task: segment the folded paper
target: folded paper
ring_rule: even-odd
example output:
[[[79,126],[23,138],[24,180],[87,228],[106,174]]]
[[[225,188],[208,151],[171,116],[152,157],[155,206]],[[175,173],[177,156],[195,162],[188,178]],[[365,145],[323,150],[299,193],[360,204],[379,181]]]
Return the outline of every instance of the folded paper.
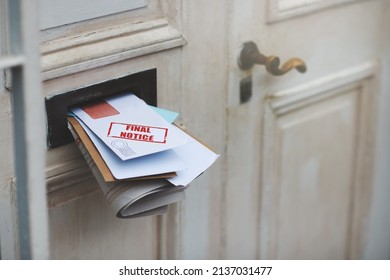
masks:
[[[68,123],[69,128],[78,146],[91,169],[103,193],[118,217],[123,218],[132,218],[165,213],[167,209],[167,205],[184,200],[184,192],[188,185],[212,165],[219,156],[195,138],[171,123],[179,114],[164,109],[150,107],[132,93],[128,94],[109,98],[75,108],[69,112]],[[137,133],[137,136],[127,134]],[[140,141],[142,145],[138,145]]]
[[[126,160],[151,154],[177,147],[186,143],[186,138],[181,137],[169,122],[152,109],[142,100],[132,94],[126,94],[105,99],[101,102],[87,106],[82,106],[71,109],[71,112],[99,137],[120,159]],[[102,108],[103,112],[98,111]]]

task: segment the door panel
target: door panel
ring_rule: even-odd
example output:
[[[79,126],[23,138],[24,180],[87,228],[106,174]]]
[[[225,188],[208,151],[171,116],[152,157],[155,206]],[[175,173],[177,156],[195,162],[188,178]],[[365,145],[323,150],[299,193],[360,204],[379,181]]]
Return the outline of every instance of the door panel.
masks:
[[[381,3],[377,1],[342,1],[324,5],[329,1],[255,1],[249,2],[233,1],[231,11],[232,33],[230,41],[231,48],[238,53],[243,42],[250,40],[256,42],[261,52],[267,55],[280,55],[282,63],[291,57],[298,56],[306,62],[309,70],[303,75],[293,71],[279,77],[272,77],[263,66],[256,66],[246,71],[239,71],[236,60],[232,59],[229,86],[227,149],[226,223],[226,258],[296,259],[337,259],[362,258],[367,238],[367,221],[373,190],[373,145],[375,141],[376,99],[379,93],[377,76],[380,70],[376,59],[379,54]],[[240,80],[252,76],[252,98],[246,103],[239,103]]]
[[[270,193],[267,198],[274,198],[269,209],[263,208],[272,218],[269,225],[269,250],[267,258],[290,259],[294,258],[325,259],[343,259],[348,257],[351,228],[351,218],[355,188],[355,168],[357,160],[358,130],[361,125],[359,114],[362,90],[358,87],[351,89],[343,89],[337,93],[327,92],[322,100],[301,103],[297,102],[294,107],[281,113],[271,109],[267,116],[265,126],[273,136],[272,141],[266,139],[265,144],[266,149],[273,152],[264,164],[270,166],[264,178],[265,184],[264,188]]]
[[[351,184],[354,143],[353,139],[355,135],[356,109],[354,97],[349,96],[338,98],[301,111],[293,112],[276,120],[277,132],[276,149],[278,159],[276,173],[279,179],[274,187],[279,189],[279,207],[275,212],[280,214],[274,219],[278,222],[277,229],[277,258],[323,258],[327,259],[344,258],[348,231],[349,210],[352,196]],[[331,241],[319,243],[320,239]],[[333,139],[338,134],[337,141]]]

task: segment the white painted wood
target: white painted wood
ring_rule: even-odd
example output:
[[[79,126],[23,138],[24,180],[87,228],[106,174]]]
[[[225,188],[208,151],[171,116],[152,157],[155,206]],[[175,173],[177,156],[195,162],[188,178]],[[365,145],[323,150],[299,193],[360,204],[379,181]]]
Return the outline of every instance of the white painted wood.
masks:
[[[123,36],[127,34],[144,32],[153,29],[164,27],[168,25],[167,19],[157,19],[154,20],[143,22],[136,24],[130,23],[114,26],[109,26],[103,29],[96,30],[95,32],[81,32],[70,36],[58,38],[58,39],[47,41],[42,44],[42,53],[45,54],[56,52],[70,48],[78,47],[78,46],[97,43],[97,42],[117,37]]]
[[[255,107],[260,107],[261,99],[255,98],[250,104],[246,104],[236,108],[229,108],[228,113],[228,133],[226,186],[224,191],[225,199],[223,216],[224,218],[224,236],[225,240],[223,257],[230,259],[254,259],[258,258],[258,220],[261,193],[260,192],[259,182],[261,173],[261,162],[259,159],[261,152],[261,130],[262,110],[254,110]]]
[[[165,228],[168,235],[165,239],[160,233],[162,226],[158,217],[144,219],[126,220],[118,220],[102,197],[96,182],[92,177],[75,144],[70,144],[59,148],[48,151],[47,168],[47,178],[50,189],[49,195],[50,213],[50,236],[52,241],[51,248],[52,258],[59,259],[105,259],[155,259],[162,255],[160,246],[177,242],[171,237],[175,234],[175,220],[169,220]],[[172,80],[162,78],[162,75],[180,77],[180,65],[177,59],[180,54],[180,49],[174,49],[145,57],[141,57],[106,66],[92,71],[86,71],[69,76],[64,76],[54,80],[49,80],[44,83],[45,94],[51,94],[57,91],[65,91],[85,85],[112,79],[119,76],[128,75],[157,67],[158,71],[162,73],[158,81],[158,104],[163,107],[174,110],[181,111],[175,100],[179,100],[180,92],[176,90],[180,82],[180,78]],[[119,238],[124,245],[117,244]],[[63,222],[66,226],[66,230],[62,229]],[[92,227],[97,233],[91,232]],[[170,253],[173,247],[169,247]]]
[[[22,56],[9,56],[5,57],[2,57],[0,63],[0,69],[4,69],[18,66],[23,64],[24,62],[24,57]]]
[[[269,23],[284,20],[295,17],[303,15],[312,13],[318,11],[324,10],[324,9],[347,4],[351,4],[356,3],[363,0],[275,0],[268,0],[268,14],[267,18]]]
[[[277,7],[281,10],[290,9],[314,4],[324,0],[277,0]],[[329,2],[328,0],[327,2]]]
[[[16,18],[11,18],[11,24],[14,19],[20,22],[20,35],[19,42],[22,54],[26,57],[22,69],[13,68],[12,75],[13,81],[12,96],[13,100],[15,155],[16,183],[18,203],[18,215],[21,258],[44,259],[49,258],[48,218],[45,180],[44,176],[45,156],[45,129],[41,125],[44,121],[44,109],[42,101],[41,80],[39,69],[40,62],[39,57],[38,20],[35,16],[37,5],[36,1],[20,1],[20,15]],[[11,41],[10,47],[14,50],[17,46]],[[15,31],[11,25],[11,33]]]
[[[0,125],[2,132],[0,136],[0,159],[1,157],[0,166],[0,220],[2,221],[0,224],[0,259],[18,259],[19,255],[19,250],[17,236],[18,236],[17,217],[16,193],[14,181],[13,159],[12,124],[11,97],[5,86],[6,82],[3,75],[0,75]],[[7,30],[8,22],[8,8],[5,1],[0,1],[0,52],[1,56],[0,61],[3,61],[5,55],[8,55],[8,34]],[[2,67],[8,67],[9,63],[4,63]]]
[[[380,33],[383,2],[377,1],[357,1],[352,5],[335,6],[331,9],[325,8],[309,10],[309,5],[326,1],[290,1],[284,3],[287,10],[287,3],[301,5],[312,15],[303,17],[298,12],[292,20],[270,24],[258,13],[253,17],[253,11],[266,11],[263,1],[233,1],[230,16],[231,27],[230,50],[238,52],[243,41],[254,40],[265,55],[280,55],[282,63],[290,57],[299,57],[306,61],[309,71],[303,75],[292,71],[281,77],[271,77],[262,66],[256,66],[245,74],[237,69],[235,55],[231,59],[229,77],[227,133],[227,177],[225,193],[224,248],[224,258],[288,258],[333,259],[360,258],[364,256],[369,235],[367,221],[372,208],[372,195],[378,187],[373,185],[373,151],[375,139],[376,115],[376,99],[379,93],[377,60],[384,54],[379,52],[382,40]],[[238,91],[240,79],[252,74],[253,79],[253,97],[248,103],[240,104]],[[381,185],[381,194],[386,194],[388,187]],[[381,242],[388,245],[388,239],[382,237]],[[376,211],[376,219],[384,215]],[[382,211],[389,208],[382,203]],[[389,150],[382,144],[381,149]],[[377,225],[375,232],[380,230]]]
[[[157,67],[158,71],[158,104],[163,107],[181,112],[180,121],[198,137],[222,154],[224,147],[224,125],[220,115],[224,115],[225,107],[218,106],[211,110],[213,104],[224,104],[225,94],[224,76],[219,76],[219,68],[212,69],[202,58],[196,68],[202,67],[204,71],[199,77],[209,76],[202,85],[195,79],[181,77],[185,74],[190,75],[195,67],[193,55],[200,48],[204,48],[203,34],[194,32],[200,26],[197,17],[191,17],[191,21],[183,31],[185,37],[190,37],[195,44],[185,53],[176,48],[144,56],[137,56],[131,59],[124,56],[118,62],[112,61],[104,66],[66,75],[66,70],[62,69],[58,78],[46,80],[44,86],[45,94],[49,95],[68,90]],[[204,258],[220,256],[220,235],[216,233],[221,229],[220,208],[221,178],[223,161],[219,161],[216,166],[203,175],[192,184],[184,204],[171,209],[170,213],[161,219],[149,219],[140,229],[138,235],[142,235],[146,240],[154,240],[145,251],[143,242],[134,243],[131,250],[106,253],[109,258],[145,258],[144,252],[148,254],[147,258]],[[84,171],[76,171],[81,166],[79,152],[70,145],[48,151],[47,177],[50,190],[49,203],[54,206],[50,211],[52,221],[62,220],[82,207],[82,203],[87,203],[91,207],[98,207],[101,202],[96,200],[97,194],[93,194],[87,198],[80,192],[72,192],[77,189],[82,190],[86,187],[92,191],[94,179],[83,181],[74,179]],[[80,218],[80,222],[66,224],[69,228],[69,242],[72,248],[76,247],[78,233],[83,225],[96,218],[90,215]],[[68,255],[73,256],[73,253],[63,249],[59,243],[52,242],[52,253],[54,258],[64,258]],[[203,16],[205,11],[211,16],[215,14],[215,10],[219,10],[223,18],[225,6],[221,3],[215,3],[212,10],[207,9],[207,4],[197,11],[199,16]],[[223,63],[227,54],[218,48],[208,54],[209,59],[214,63]],[[203,115],[203,123],[210,119],[216,120],[213,126],[218,127],[213,134],[209,134],[209,127],[206,128],[199,123],[198,115]],[[129,231],[129,239],[124,242],[131,242],[130,238],[134,238],[135,231],[120,227],[114,223],[110,230],[116,232]],[[149,48],[152,40],[140,40],[131,43],[141,44],[139,51],[143,52]],[[51,230],[51,240],[60,240],[62,232],[53,226]],[[109,210],[101,214],[108,221],[116,221]],[[180,10],[181,6],[170,2],[166,10]],[[84,246],[96,246],[91,239],[83,238]],[[221,31],[226,30],[226,25],[222,22],[217,24]],[[148,227],[154,227],[158,220],[158,231],[149,231]],[[199,6],[194,1],[187,13]],[[104,241],[115,246],[117,240],[111,239]],[[77,258],[84,258],[88,255],[78,251]],[[209,29],[209,39],[213,39],[214,31]],[[180,62],[182,55],[186,57],[184,65]],[[215,188],[209,188],[210,181],[214,182]],[[156,246],[155,240],[159,240],[160,248]],[[199,200],[203,208],[199,211]],[[102,222],[101,227],[105,228],[106,224]],[[198,107],[192,106],[199,101]],[[180,90],[182,83],[185,90]],[[168,26],[164,22],[163,29]],[[154,40],[153,36],[146,37]],[[91,42],[90,47],[96,46]],[[58,207],[63,210],[57,212]],[[94,61],[85,61],[92,64]],[[83,68],[74,68],[79,71]],[[178,18],[180,13],[175,14]]]
[[[180,103],[181,121],[188,130],[214,150],[222,155],[214,165],[191,184],[186,196],[186,200],[178,207],[179,215],[179,237],[174,245],[178,247],[179,252],[174,258],[187,259],[217,259],[221,257],[221,237],[223,225],[222,217],[224,212],[221,202],[223,193],[224,173],[223,167],[224,161],[225,126],[226,122],[225,117],[226,83],[228,49],[227,40],[228,29],[227,4],[223,1],[183,1],[183,35],[190,44],[182,48],[181,69],[181,86]]]
[[[1,242],[1,258],[47,259],[49,255],[48,222],[47,215],[46,188],[44,174],[45,156],[45,136],[44,127],[40,126],[44,120],[43,105],[41,101],[41,83],[39,67],[39,46],[37,18],[34,17],[37,5],[36,1],[13,1],[6,4],[2,3],[2,8],[7,8],[8,13],[2,12],[7,21],[8,32],[1,31],[2,40],[10,44],[1,45],[2,52],[6,55],[1,66],[9,68],[12,79],[12,87],[9,95],[3,95],[2,105],[12,118],[13,122],[13,132],[3,136],[2,140],[8,149],[13,146],[15,154],[2,159],[14,163],[15,175],[8,178],[2,178],[0,205],[2,209]],[[4,102],[5,98],[12,98],[12,106]],[[11,139],[15,142],[12,146],[7,142]],[[2,91],[6,80],[2,80]],[[6,123],[5,128],[9,127]]]
[[[166,216],[123,221],[116,219],[102,197],[76,148],[72,144],[47,152],[46,176],[49,189],[51,257],[57,259],[210,259],[299,258],[388,258],[387,212],[388,176],[387,120],[388,106],[381,104],[376,161],[375,185],[372,185],[373,149],[376,138],[376,98],[386,103],[389,83],[386,79],[389,43],[381,30],[389,9],[383,9],[385,1],[350,1],[352,5],[335,5],[330,9],[316,4],[334,1],[294,1],[295,9],[285,0],[282,9],[298,11],[301,6],[307,16],[298,13],[291,19],[267,25],[267,1],[191,1],[158,1],[152,14],[137,14],[126,24],[113,21],[111,17],[102,18],[95,28],[53,29],[56,36],[42,43],[44,76],[44,96],[54,94],[153,68],[158,68],[158,105],[180,112],[179,122],[222,155],[214,166],[191,184],[185,201],[171,208]],[[252,39],[265,54],[279,55],[283,61],[293,56],[301,57],[307,62],[308,72],[302,75],[293,71],[281,77],[272,77],[259,65],[250,72],[242,73],[237,66],[237,54],[242,43]],[[250,74],[253,78],[253,97],[248,103],[239,104],[239,83],[241,78]],[[9,173],[1,173],[2,186],[9,186]],[[1,143],[9,143],[11,139],[0,136]],[[369,199],[373,191],[375,200]],[[8,105],[3,100],[2,109]],[[306,216],[305,220],[295,217]]]
[[[366,246],[363,252],[364,259],[390,259],[390,231],[390,222],[388,218],[390,190],[389,184],[390,180],[390,150],[388,146],[390,142],[390,93],[390,84],[387,77],[390,75],[390,44],[390,36],[382,36],[380,53],[381,61],[381,76],[380,81],[381,94],[378,99],[378,117],[377,138],[374,164],[375,168],[374,178],[375,188],[369,220],[369,227]],[[385,0],[382,16],[381,25],[383,34],[390,34],[390,2]]]
[[[129,1],[125,0],[117,0],[113,1],[107,0],[101,0],[97,1],[89,0],[69,0],[65,1],[57,0],[39,0],[39,14],[41,15],[39,18],[39,28],[42,30],[57,27],[82,21],[126,11],[132,10],[144,7],[148,4],[143,0],[133,0]]]
[[[52,241],[51,247],[51,255],[52,259],[155,259],[158,257],[158,238],[157,217],[149,217],[141,219],[123,220],[116,218],[112,210],[101,193],[96,191],[96,193],[54,208],[50,209],[50,222],[51,226],[50,237]]]
[[[320,98],[325,98],[329,96],[329,93],[340,87],[355,83],[373,77],[377,69],[377,66],[375,62],[371,61],[358,66],[341,71],[301,85],[291,88],[270,94],[267,98],[270,100],[270,105],[275,112],[281,115],[293,109],[298,106],[302,106],[302,103],[309,103]]]
[[[0,161],[0,220],[2,221],[0,227],[0,237],[1,259],[19,259],[20,254],[18,238],[17,209],[17,203],[13,165],[13,148],[11,110],[10,97],[9,93],[1,92],[0,95],[0,105],[2,109],[0,115],[0,125],[2,128],[2,136],[0,140],[0,155],[2,159],[8,159]]]
[[[370,200],[372,189],[370,185],[371,166],[368,161],[363,165],[362,153],[367,157],[367,145],[361,142],[370,124],[362,118],[367,109],[372,109],[369,100],[362,97],[371,93],[367,91],[362,91],[362,86],[358,84],[346,84],[337,90],[330,90],[319,98],[314,95],[309,100],[303,99],[291,101],[294,106],[285,106],[285,110],[268,110],[265,121],[265,129],[270,137],[264,142],[264,156],[263,160],[267,162],[263,179],[264,192],[261,222],[260,234],[262,257],[288,259],[294,258],[313,259],[323,258],[328,259],[359,257],[363,245],[361,240],[353,240],[365,230],[362,224],[367,211],[366,205]],[[359,188],[363,179],[364,189]],[[276,108],[270,100],[270,108]],[[356,215],[359,219],[351,218]],[[320,238],[324,242],[317,242]],[[360,83],[366,83],[362,79]]]
[[[170,25],[166,19],[157,19],[136,24],[132,23],[116,26],[108,26],[108,28],[97,30],[91,36],[91,32],[81,33],[67,37],[44,43],[42,49],[43,53],[42,60],[43,78],[46,80],[56,78],[60,76],[67,75],[128,59],[185,45],[185,41],[179,30]]]

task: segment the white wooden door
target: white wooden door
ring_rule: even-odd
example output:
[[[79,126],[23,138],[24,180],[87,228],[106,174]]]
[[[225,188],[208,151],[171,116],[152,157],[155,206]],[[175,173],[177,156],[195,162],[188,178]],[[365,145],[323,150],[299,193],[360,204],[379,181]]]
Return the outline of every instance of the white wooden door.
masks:
[[[75,171],[87,174],[77,150],[72,146],[49,152],[48,170],[50,190],[52,257],[57,258],[176,258],[180,259],[241,258],[388,258],[390,253],[390,227],[385,216],[389,209],[384,198],[389,195],[388,175],[389,151],[387,147],[389,106],[389,83],[384,77],[389,71],[389,33],[381,29],[388,25],[389,1],[255,1],[196,1],[148,1],[147,12],[134,15],[136,25],[127,24],[130,31],[142,21],[145,27],[133,36],[122,34],[109,45],[90,43],[90,49],[96,50],[85,58],[82,46],[50,53],[52,44],[45,44],[48,52],[43,58],[46,95],[153,67],[158,69],[158,105],[180,112],[183,125],[222,155],[216,164],[192,184],[188,191],[185,202],[172,207],[168,215],[130,221],[117,221],[108,208],[101,208],[104,201],[98,193],[86,196],[80,190],[93,189],[94,180],[73,179]],[[239,69],[237,61],[243,42],[254,41],[265,55],[279,55],[283,63],[292,57],[301,57],[309,68],[304,75],[293,70],[280,77],[273,77],[260,65],[246,72]],[[252,97],[248,102],[240,103],[240,81],[252,74]],[[75,189],[79,199],[65,199]],[[74,60],[61,62],[62,53]],[[129,49],[118,50],[123,45]]]
[[[225,258],[300,259],[389,258],[389,224],[385,217],[389,210],[380,197],[389,195],[389,178],[384,169],[388,165],[389,151],[383,139],[388,136],[388,121],[379,118],[389,114],[388,96],[389,82],[384,78],[388,68],[389,57],[388,50],[389,34],[382,29],[388,23],[389,1],[320,1],[271,0],[267,1],[232,1],[229,9],[231,32],[229,43],[231,55],[229,73],[227,127],[227,163],[225,201]],[[280,56],[282,63],[293,57],[300,57],[306,62],[307,71],[304,75],[293,70],[282,76],[274,76],[266,72],[265,66],[255,66],[245,72],[236,67],[234,60],[242,42],[255,41],[263,54]],[[240,103],[239,95],[240,81],[252,74],[252,99],[245,103]],[[381,240],[372,240],[382,230]],[[387,226],[379,226],[378,221],[382,221]],[[375,153],[374,147],[382,151]],[[378,108],[382,109],[380,117]]]
[[[178,227],[175,231],[172,256],[177,258],[276,259],[321,259],[388,258],[390,253],[390,227],[386,214],[390,210],[384,198],[389,196],[389,150],[386,146],[389,123],[389,82],[384,78],[389,70],[389,33],[382,29],[388,25],[389,1],[331,1],[265,0],[258,1],[185,1],[183,26],[188,44],[182,50],[182,106],[183,122],[222,154],[221,161],[193,184],[185,203],[179,206],[175,213]],[[263,54],[280,56],[282,64],[294,56],[306,61],[307,72],[303,75],[294,70],[277,77],[267,73],[265,67],[257,65],[243,72],[236,62],[244,42],[254,41]],[[244,103],[240,99],[240,85],[252,76],[252,97]]]
[[[73,5],[61,6],[61,17],[42,18],[41,22],[43,94],[42,98],[150,69],[157,68],[158,105],[181,113],[179,123],[222,155],[215,164],[191,184],[184,202],[171,207],[167,215],[131,220],[117,220],[110,209],[76,146],[71,144],[47,151],[46,175],[49,209],[50,255],[55,259],[309,259],[390,258],[390,232],[388,199],[390,195],[390,150],[387,146],[390,140],[390,83],[386,78],[390,73],[390,2],[386,0],[252,0],[200,1],[137,0],[133,2],[122,1],[118,10],[103,9],[108,1],[99,1],[100,9],[93,9],[82,15],[70,13]],[[283,63],[293,57],[302,58],[308,66],[304,75],[294,70],[274,78],[261,64],[243,72],[237,62],[243,43],[253,41],[264,55],[278,55]],[[14,175],[6,162],[2,161],[1,184],[9,193],[0,193],[3,207],[13,201],[9,186]],[[9,233],[2,235],[2,258],[15,258],[16,242]],[[10,96],[1,94],[1,122],[10,130]],[[240,86],[252,76],[252,84],[244,83],[252,92],[251,98],[242,102],[240,98]],[[48,1],[40,0],[42,16],[48,17]],[[2,146],[1,157],[12,162],[12,154]],[[12,137],[4,132],[0,137],[1,143],[12,143]]]

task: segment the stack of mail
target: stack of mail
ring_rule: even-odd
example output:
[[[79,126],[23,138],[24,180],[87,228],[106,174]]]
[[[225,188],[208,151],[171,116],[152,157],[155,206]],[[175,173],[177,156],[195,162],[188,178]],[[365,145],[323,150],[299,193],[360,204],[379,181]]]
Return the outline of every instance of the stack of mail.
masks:
[[[129,93],[111,97],[70,109],[68,116],[68,126],[107,200],[119,218],[129,218],[166,213],[168,205],[184,199],[184,191],[188,185],[192,181],[212,165],[219,156],[201,143],[171,123],[176,119],[178,114],[173,112],[150,106],[133,94]]]

